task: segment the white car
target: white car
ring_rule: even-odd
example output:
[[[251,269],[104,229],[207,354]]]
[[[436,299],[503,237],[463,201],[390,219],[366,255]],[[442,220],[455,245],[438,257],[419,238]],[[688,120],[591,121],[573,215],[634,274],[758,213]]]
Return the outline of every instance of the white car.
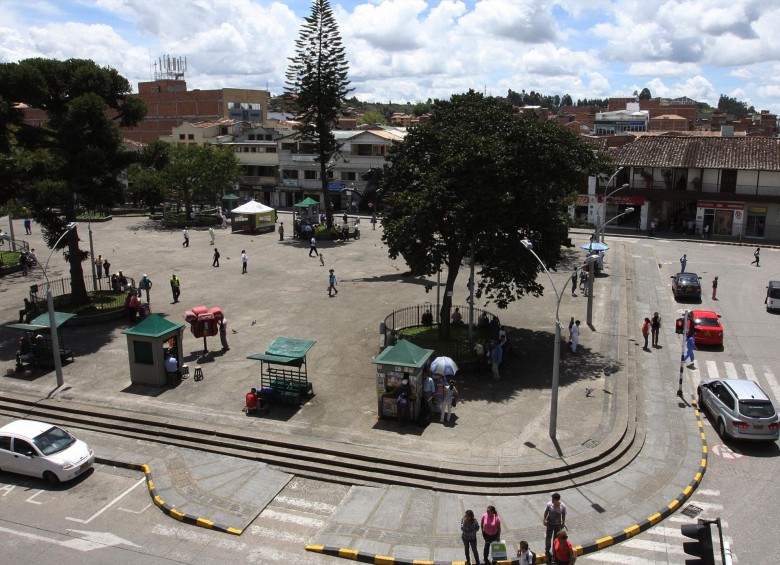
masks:
[[[95,457],[93,452],[84,442],[73,437],[66,431],[54,425],[31,420],[17,420],[0,428],[0,470],[42,478],[52,485],[71,480],[88,470],[94,465]]]

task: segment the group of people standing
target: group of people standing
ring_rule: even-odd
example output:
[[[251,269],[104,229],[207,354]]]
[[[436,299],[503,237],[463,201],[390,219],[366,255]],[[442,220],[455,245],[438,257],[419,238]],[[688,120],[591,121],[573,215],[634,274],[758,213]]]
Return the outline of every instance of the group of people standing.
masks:
[[[569,540],[565,523],[567,510],[565,505],[561,500],[560,493],[553,493],[543,512],[542,521],[545,528],[545,558],[547,563],[554,563],[558,565],[573,565],[578,555]],[[481,565],[477,544],[477,534],[481,528],[484,545],[482,556],[482,563],[490,564],[491,543],[501,541],[502,521],[495,507],[490,504],[478,523],[472,510],[466,510],[461,520],[461,538],[463,542],[467,565],[471,563],[472,554],[476,565]],[[517,557],[520,565],[531,565],[537,562],[536,554],[531,550],[527,541],[522,539],[517,550]]]
[[[642,349],[649,350],[648,344],[648,340],[652,335],[652,347],[657,348],[658,344],[661,324],[661,318],[658,312],[654,312],[652,319],[645,316],[641,329],[644,340],[644,345]]]

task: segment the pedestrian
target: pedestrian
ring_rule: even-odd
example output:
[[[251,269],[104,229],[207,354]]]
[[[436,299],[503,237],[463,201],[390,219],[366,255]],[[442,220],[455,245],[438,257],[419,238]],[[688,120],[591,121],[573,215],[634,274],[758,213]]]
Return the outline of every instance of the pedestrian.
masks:
[[[317,249],[316,243],[316,239],[313,235],[310,240],[310,246],[309,257],[311,257],[313,252],[315,256],[319,255]]]
[[[645,317],[644,322],[642,326],[642,333],[644,340],[644,345],[643,350],[649,350],[648,344],[648,340],[650,333],[651,325],[651,321],[649,317]]]
[[[573,327],[575,324],[575,320],[574,316],[572,316],[569,323],[568,327],[569,331],[569,343],[571,343],[572,339],[572,331]]]
[[[24,226],[26,235],[31,235],[31,219],[29,218],[25,218],[24,221]]]
[[[551,501],[546,504],[543,514],[543,524],[546,528],[545,539],[545,552],[548,562],[550,562],[551,550],[553,537],[557,536],[565,524],[567,510],[565,505],[561,500],[560,494],[556,492],[551,495]]]
[[[19,257],[19,265],[21,266],[24,277],[28,274],[29,268],[29,261],[28,257],[26,253],[22,252]]]
[[[716,296],[717,292],[718,282],[718,276],[715,276],[712,282],[712,300],[717,300]]]
[[[536,556],[534,552],[530,550],[528,542],[522,539],[519,544],[519,548],[517,552],[518,561],[518,565],[534,565],[536,561]]]
[[[587,281],[588,274],[584,268],[580,270],[579,280],[580,282],[580,289],[584,289],[586,281]]]
[[[490,505],[487,508],[481,519],[482,536],[485,542],[483,553],[484,562],[489,564],[489,558],[490,544],[494,541],[499,541],[501,537],[501,520],[494,506]]]
[[[430,421],[433,417],[435,409],[434,405],[434,401],[436,390],[436,385],[429,371],[426,368],[423,380],[423,398],[425,402],[424,406],[426,410],[427,419]]]
[[[578,349],[580,330],[580,320],[576,320],[574,324],[571,329],[571,345],[572,353],[576,354]]]
[[[751,262],[751,266],[754,262],[758,268],[759,266],[760,268],[760,247],[757,247],[755,251],[754,252],[754,261]]]
[[[476,565],[480,565],[479,556],[477,546],[477,533],[480,529],[480,525],[476,520],[473,511],[469,509],[470,510],[466,510],[461,522],[462,541],[463,541],[466,559],[467,564],[471,563],[469,549],[470,548],[475,560]]]
[[[693,336],[689,335],[686,341],[686,353],[683,359],[683,363],[689,358],[691,362],[689,366],[691,368],[695,368],[695,357],[694,353],[695,345],[695,340]]]
[[[209,227],[208,231],[210,238],[210,245],[214,245],[215,243],[215,233],[213,227]]]
[[[140,306],[136,292],[132,289],[130,289],[127,294],[124,306],[126,312],[128,316],[128,320],[131,322],[134,322],[140,308]]]
[[[96,272],[96,276],[98,279],[102,279],[103,275],[103,269],[104,261],[102,257],[103,256],[99,254],[97,258],[94,261]]]
[[[332,291],[336,295],[338,294],[338,290],[336,289],[337,283],[337,279],[333,269],[329,269],[329,281],[328,294],[330,298],[332,295]]]
[[[658,312],[654,312],[653,316],[651,320],[651,325],[652,343],[653,347],[658,347],[658,343],[661,324],[661,318]]]
[[[230,348],[227,341],[227,332],[226,334],[227,326],[227,320],[223,317],[218,323],[219,334],[223,352],[224,351],[228,351]]]
[[[568,538],[568,533],[564,530],[558,531],[558,533],[554,542],[553,553],[556,565],[571,565],[576,559],[576,554],[572,545]]]
[[[248,257],[245,250],[242,250],[241,254],[242,266],[242,274],[247,274]]]
[[[490,342],[492,348],[490,354],[491,367],[494,381],[500,380],[499,368],[503,360],[503,350],[499,344],[495,340]]]
[[[279,229],[278,228],[279,237],[279,241],[283,241],[284,239],[284,226],[283,222],[280,222]]]
[[[687,263],[687,255],[683,254],[679,261],[680,261],[681,270],[680,271],[681,273],[685,273],[685,271]]]
[[[217,267],[221,266],[219,264],[220,254],[217,248],[215,247],[213,255],[213,260],[212,265],[213,267]]]
[[[377,216],[375,212],[372,212],[371,218],[372,230],[375,230],[376,225],[377,221]]]
[[[176,273],[172,274],[170,279],[170,283],[173,299],[173,303],[177,303],[180,295],[180,281]]]
[[[152,282],[149,278],[147,274],[143,274],[142,278],[139,283],[138,288],[138,296],[141,297],[141,290],[145,291],[146,297],[146,302],[150,304],[150,291],[152,287]]]
[[[709,224],[704,224],[702,228],[701,235],[702,239],[706,239],[708,237],[709,229]]]
[[[440,413],[441,411],[440,422],[449,422],[453,405],[456,401],[458,394],[458,392],[451,380],[445,387]]]
[[[348,223],[348,213],[345,211],[343,215],[343,225],[346,227]]]
[[[573,297],[577,296],[575,291],[576,291],[577,284],[578,278],[578,270],[579,269],[575,268],[571,276],[571,293],[572,297]]]
[[[110,269],[111,265],[108,259],[104,259],[103,264],[103,269],[104,275],[106,279],[110,279]]]
[[[189,232],[186,225],[182,231],[183,237],[182,247],[189,247]]]
[[[18,323],[29,323],[29,319],[27,319],[27,314],[32,311],[33,304],[28,298],[24,298],[24,308],[18,311],[19,316]]]

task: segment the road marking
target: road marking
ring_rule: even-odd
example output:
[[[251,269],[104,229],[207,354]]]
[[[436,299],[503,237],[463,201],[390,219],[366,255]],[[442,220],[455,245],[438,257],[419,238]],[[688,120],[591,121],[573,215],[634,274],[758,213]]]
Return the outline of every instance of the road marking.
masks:
[[[124,492],[114,499],[88,519],[84,520],[76,518],[68,517],[64,518],[67,520],[87,524],[92,521],[129,493],[134,489],[140,485],[146,483],[146,478],[144,477],[134,484]]]
[[[282,496],[278,496],[273,500],[276,503],[314,512],[321,512],[329,514],[333,513],[336,509],[336,505],[329,504],[321,502],[307,500],[293,497]],[[373,414],[374,410],[370,413]]]
[[[728,379],[738,379],[740,378],[737,371],[734,363],[730,362],[724,362],[724,366],[726,371],[726,375]]]
[[[16,485],[2,485],[4,486],[0,487],[0,491],[4,491],[2,495],[4,497],[10,493],[10,492],[16,488]]]
[[[34,494],[27,499],[26,498],[26,502],[37,505],[41,505],[44,503],[37,501],[32,500],[39,495],[45,491],[40,490]]]
[[[734,450],[727,446],[722,444],[716,444],[711,447],[711,451],[716,455],[726,460],[736,460],[741,458],[744,456],[738,451]]]
[[[771,391],[775,401],[775,406],[780,400],[780,387],[775,377],[767,365],[763,367],[763,375],[765,380]]]
[[[719,374],[716,362],[709,360],[706,362],[708,378],[716,379],[719,378]]]
[[[259,516],[263,518],[269,518],[277,522],[293,523],[298,525],[319,528],[324,524],[326,520],[322,518],[315,518],[299,516],[275,511],[274,509],[266,508]]]
[[[697,495],[719,497],[720,495],[720,490],[699,488],[700,489],[697,489],[695,494]]]
[[[145,507],[138,511],[133,510],[121,507],[117,509],[123,511],[130,513],[136,514],[140,514],[142,513],[152,506],[152,503],[150,501]]]
[[[749,380],[756,381],[756,375],[752,365],[748,364],[743,364],[743,369],[745,374],[745,378]]]
[[[11,529],[0,526],[0,531],[9,534],[39,542],[43,542],[66,547],[84,552],[120,544],[135,547],[142,547],[108,532],[86,532],[71,530],[72,531],[84,535],[84,538],[74,538],[58,539],[21,531]]]

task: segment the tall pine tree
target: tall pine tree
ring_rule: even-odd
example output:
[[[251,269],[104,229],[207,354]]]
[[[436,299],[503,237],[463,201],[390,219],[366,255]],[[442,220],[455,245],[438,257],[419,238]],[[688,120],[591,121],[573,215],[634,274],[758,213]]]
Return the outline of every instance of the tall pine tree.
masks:
[[[349,92],[348,66],[337,25],[328,0],[313,0],[311,16],[306,18],[296,42],[296,56],[292,57],[286,75],[288,93],[295,95],[299,117],[304,124],[300,131],[301,140],[313,142],[320,171],[321,187],[326,214],[328,228],[332,227],[333,212],[328,186],[327,170],[332,159],[338,155],[340,148],[333,133],[343,100]]]

